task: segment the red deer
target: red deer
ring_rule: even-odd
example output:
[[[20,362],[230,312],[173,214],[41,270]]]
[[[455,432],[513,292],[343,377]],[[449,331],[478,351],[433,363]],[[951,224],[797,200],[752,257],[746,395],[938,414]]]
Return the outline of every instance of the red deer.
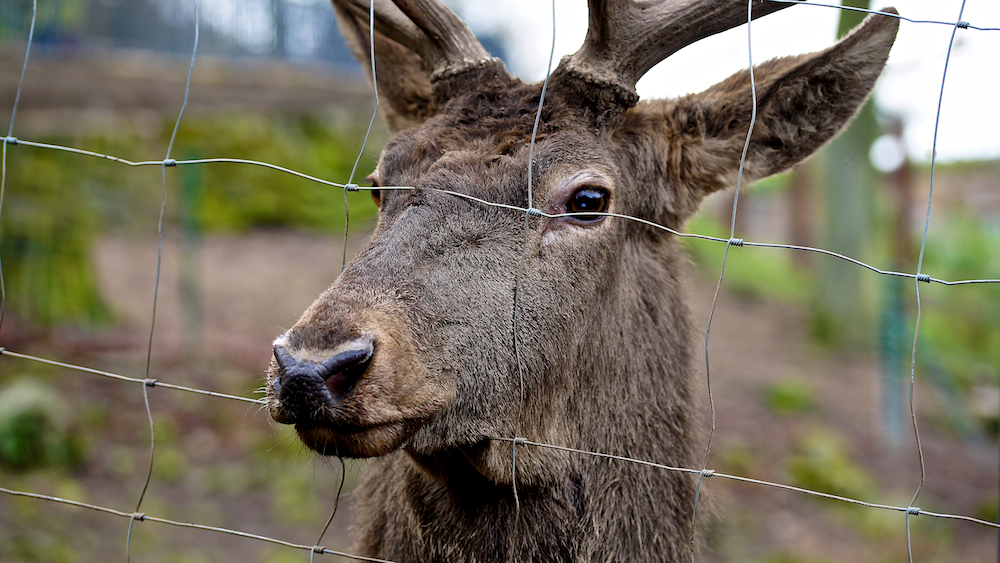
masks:
[[[461,20],[435,0],[377,0],[375,4],[375,81],[392,136],[370,178],[380,217],[369,244],[276,343],[267,376],[268,410],[275,421],[294,425],[302,442],[322,455],[380,459],[370,464],[357,494],[357,553],[397,561],[677,561],[690,559],[697,475],[660,470],[596,457],[510,444],[513,437],[686,467],[698,466],[690,323],[682,287],[685,258],[675,235],[616,215],[632,216],[679,230],[708,194],[735,186],[753,107],[749,71],[742,71],[701,93],[674,99],[638,101],[635,82],[661,59],[696,41],[747,21],[747,0],[589,0],[589,30],[583,47],[553,70],[542,108],[529,176],[530,140],[543,84],[521,82],[488,54]],[[876,15],[835,45],[821,52],[772,60],[755,67],[757,115],[742,171],[744,185],[787,169],[827,142],[848,122],[870,93],[894,41],[899,19]],[[369,66],[368,1],[333,0],[339,25],[358,58]],[[789,5],[753,2],[754,18]]]

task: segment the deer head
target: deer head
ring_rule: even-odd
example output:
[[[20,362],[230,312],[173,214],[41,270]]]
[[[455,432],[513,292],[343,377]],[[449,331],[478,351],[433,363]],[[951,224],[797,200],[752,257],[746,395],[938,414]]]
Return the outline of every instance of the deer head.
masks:
[[[523,436],[539,441],[637,456],[675,465],[693,465],[693,410],[689,380],[689,320],[681,289],[684,258],[674,236],[613,212],[680,229],[708,194],[735,186],[753,103],[749,71],[740,72],[703,92],[675,99],[639,101],[634,84],[653,65],[688,44],[747,21],[747,2],[735,0],[681,0],[649,2],[590,0],[590,25],[584,46],[554,70],[541,112],[529,187],[529,143],[542,85],[522,83],[489,55],[454,14],[434,0],[375,1],[375,81],[392,135],[371,178],[380,219],[368,245],[290,329],[277,339],[268,375],[268,408],[275,421],[294,425],[304,443],[321,454],[354,457],[401,455],[433,478],[479,479],[502,487],[511,485],[511,446],[491,438]],[[895,18],[873,16],[848,37],[822,52],[767,61],[755,68],[757,117],[743,167],[743,185],[787,169],[833,138],[867,98],[886,61],[898,24]],[[573,459],[560,453],[528,449],[518,454],[517,486],[542,488],[576,471]],[[361,61],[369,61],[368,3],[362,0],[333,0],[340,27]],[[690,482],[677,480],[652,496],[669,496],[675,506],[693,499]],[[788,7],[786,3],[753,3],[753,18]],[[690,517],[690,510],[677,509],[679,521]]]

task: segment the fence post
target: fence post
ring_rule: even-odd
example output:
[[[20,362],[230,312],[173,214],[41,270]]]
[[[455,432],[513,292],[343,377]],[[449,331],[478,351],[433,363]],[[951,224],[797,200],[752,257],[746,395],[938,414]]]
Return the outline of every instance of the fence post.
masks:
[[[822,176],[826,213],[823,247],[862,260],[869,233],[871,210],[871,189],[874,179],[874,172],[868,158],[869,148],[875,137],[876,126],[873,104],[870,100],[863,107],[856,118],[824,151],[824,172]],[[819,290],[815,323],[816,337],[829,342],[864,346],[872,335],[867,321],[871,318],[865,303],[860,270],[844,261],[828,259],[819,262],[818,277]],[[864,14],[851,11],[841,11],[837,37],[842,37],[863,20]],[[868,8],[868,0],[845,0],[841,5]]]

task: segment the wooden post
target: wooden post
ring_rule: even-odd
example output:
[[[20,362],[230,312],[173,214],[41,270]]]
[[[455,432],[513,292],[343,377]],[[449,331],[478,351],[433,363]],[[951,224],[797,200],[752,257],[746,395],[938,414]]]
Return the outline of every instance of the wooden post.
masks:
[[[791,244],[799,246],[811,246],[814,242],[814,223],[812,193],[816,186],[812,176],[813,170],[812,161],[807,161],[794,168],[788,188],[789,208],[789,239]],[[794,267],[801,269],[809,269],[813,264],[813,255],[809,252],[796,251],[791,254]]]

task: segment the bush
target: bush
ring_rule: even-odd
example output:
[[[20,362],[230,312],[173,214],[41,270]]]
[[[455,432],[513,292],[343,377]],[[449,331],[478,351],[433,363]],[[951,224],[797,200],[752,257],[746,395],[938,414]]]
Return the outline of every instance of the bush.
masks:
[[[52,465],[72,468],[82,463],[84,455],[81,441],[73,429],[67,406],[57,392],[34,381],[24,380],[10,385],[0,392],[0,464],[14,470],[27,470]]]

